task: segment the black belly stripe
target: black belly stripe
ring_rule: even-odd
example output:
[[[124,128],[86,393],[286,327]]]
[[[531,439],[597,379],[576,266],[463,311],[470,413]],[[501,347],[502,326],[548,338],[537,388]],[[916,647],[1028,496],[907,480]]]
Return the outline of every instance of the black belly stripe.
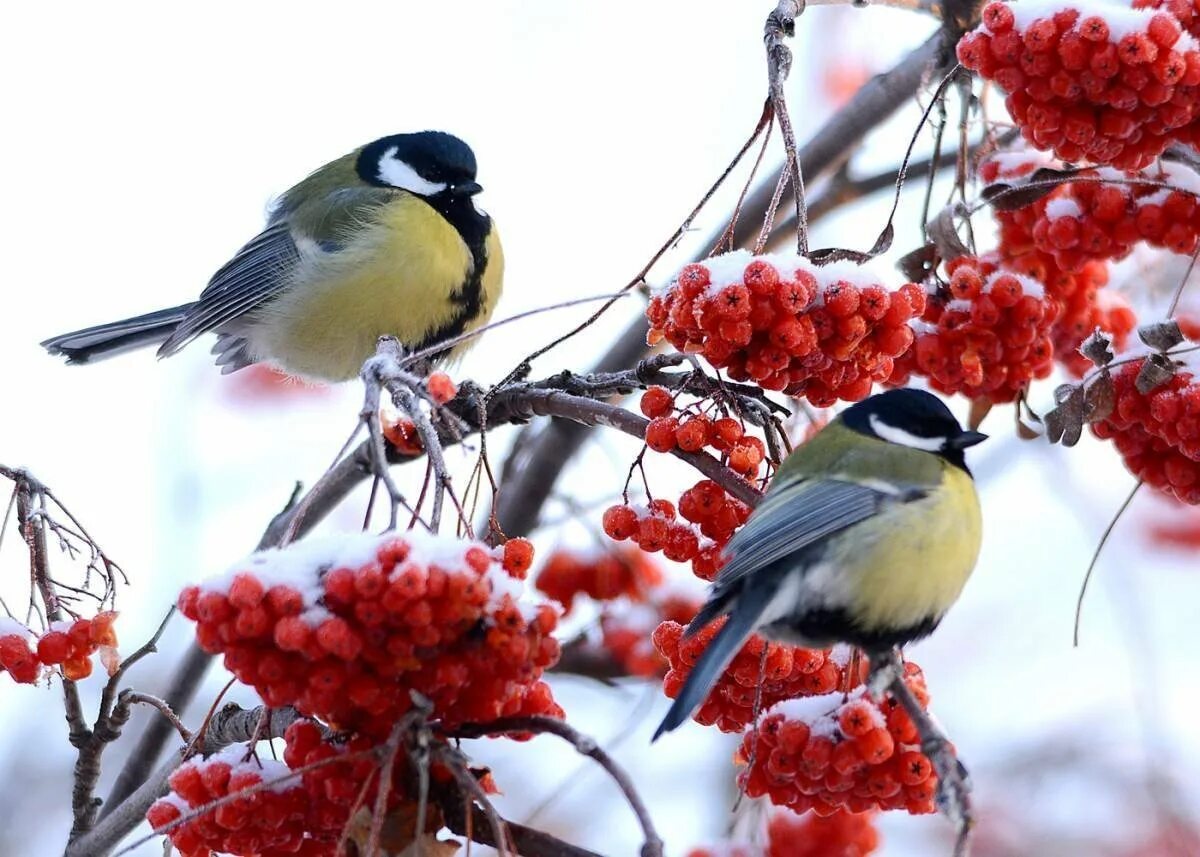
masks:
[[[477,210],[469,197],[448,197],[427,200],[456,230],[465,242],[472,256],[472,270],[460,287],[450,294],[449,299],[457,308],[452,319],[429,333],[418,343],[412,346],[414,350],[423,350],[460,335],[465,332],[468,326],[481,314],[483,301],[482,278],[487,265],[486,243],[492,227],[491,219]],[[432,360],[446,355],[444,350],[431,355]]]
[[[903,628],[881,628],[867,629],[860,627],[845,609],[811,609],[788,617],[763,628],[764,635],[770,637],[773,626],[817,644],[829,645],[839,642],[848,643],[870,652],[885,651],[926,637],[936,628],[942,616],[931,617],[915,625]]]

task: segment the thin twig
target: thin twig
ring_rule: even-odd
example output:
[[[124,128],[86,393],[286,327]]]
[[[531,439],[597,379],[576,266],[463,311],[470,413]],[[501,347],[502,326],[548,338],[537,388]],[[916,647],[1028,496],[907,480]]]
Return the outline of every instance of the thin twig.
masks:
[[[135,704],[144,704],[157,710],[167,720],[185,742],[191,743],[193,736],[191,732],[164,700],[154,695],[136,692],[126,689],[120,693],[116,704],[118,708],[131,706]]]
[[[1083,602],[1092,576],[1102,551],[1119,521],[1131,504],[1137,493],[1144,483],[1139,479],[1135,484],[1118,509],[1106,527],[1094,551],[1081,584],[1076,606],[1073,629],[1073,646],[1078,647],[1080,639],[1080,630]]]
[[[767,59],[769,98],[783,138],[786,155],[785,171],[789,174],[795,203],[797,252],[802,256],[808,256],[808,222],[802,164],[797,149],[795,134],[787,107],[784,85],[792,67],[792,53],[783,40],[795,34],[795,20],[804,9],[804,3],[799,0],[779,0],[775,9],[768,15],[764,28],[764,43]]]
[[[572,744],[579,753],[591,757],[607,771],[623,794],[637,818],[642,829],[644,842],[640,851],[641,857],[662,857],[663,843],[654,826],[645,805],[628,775],[594,740],[582,734],[563,721],[551,717],[530,716],[503,718],[484,724],[464,724],[451,732],[453,737],[474,738],[513,732],[550,733]]]

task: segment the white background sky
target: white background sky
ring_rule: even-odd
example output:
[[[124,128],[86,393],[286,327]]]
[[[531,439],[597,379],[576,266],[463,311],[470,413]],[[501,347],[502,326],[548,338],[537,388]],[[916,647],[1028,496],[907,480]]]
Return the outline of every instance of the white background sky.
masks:
[[[507,290],[497,316],[622,286],[692,206],[750,131],[762,98],[761,25],[769,3],[532,2],[392,3],[8,4],[0,14],[4,192],[0,229],[7,252],[0,343],[0,462],[29,466],[63,497],[130,574],[119,631],[129,650],[147,636],[183,582],[224,568],[251,546],[296,479],[312,482],[339,447],[357,412],[356,387],[247,407],[210,365],[204,344],[162,364],[146,353],[74,370],[44,355],[36,342],[65,330],[190,300],[229,254],[259,229],[268,201],[312,168],[379,135],[429,127],[454,131],[474,145],[486,207],[498,219],[508,258]],[[1002,411],[986,427],[998,438],[979,454],[988,533],[983,560],[960,605],[914,657],[926,668],[937,711],[976,773],[989,836],[1088,830],[1113,843],[1136,836],[1145,819],[1145,753],[1169,779],[1195,765],[1194,617],[1200,583],[1185,557],[1164,554],[1131,536],[1156,506],[1141,502],[1106,557],[1087,613],[1083,648],[1069,646],[1075,593],[1093,543],[1132,482],[1109,451],[1091,443],[1070,454],[1016,443]],[[729,801],[729,744],[688,729],[647,751],[646,739],[663,706],[657,692],[563,681],[556,687],[573,722],[604,740],[636,721],[619,752],[647,794],[673,856],[721,834]],[[50,855],[62,848],[70,759],[54,690],[0,683],[0,855]],[[929,24],[899,12],[815,9],[805,16],[791,91],[799,135],[807,137],[827,108],[821,76],[843,58],[877,71],[923,39]],[[538,822],[605,854],[633,854],[636,829],[604,779],[591,772]],[[507,793],[505,811],[517,820],[581,766],[555,747],[481,748]],[[584,314],[574,311],[497,331],[465,362],[459,375],[493,381],[534,345]],[[618,490],[629,447],[589,454],[568,485],[579,499],[604,499]],[[584,367],[637,307],[631,305],[540,364],[539,371]],[[878,206],[821,225],[814,244],[865,246],[883,223]],[[899,817],[888,820],[885,856],[928,854],[940,822]],[[914,103],[862,155],[864,163],[894,164],[918,114]],[[0,554],[0,592],[22,603],[24,554],[13,541]],[[1051,747],[1067,754],[1043,788],[1018,777],[1020,762]],[[185,630],[176,626],[159,658],[136,669],[132,682],[159,688]],[[722,222],[718,205],[697,222],[697,232],[657,273],[664,276]],[[902,219],[897,249],[915,246],[915,218]],[[362,511],[359,501],[330,525],[351,528]],[[540,541],[587,541],[582,528]]]

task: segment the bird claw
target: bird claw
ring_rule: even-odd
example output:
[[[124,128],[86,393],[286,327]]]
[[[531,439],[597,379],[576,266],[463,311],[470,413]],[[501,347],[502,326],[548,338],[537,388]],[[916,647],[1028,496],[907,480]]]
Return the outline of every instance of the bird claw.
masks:
[[[970,832],[974,821],[971,808],[971,797],[972,785],[968,770],[954,754],[949,743],[943,738],[938,737],[922,742],[922,751],[933,764],[938,780],[935,803],[939,811],[954,825],[957,834],[954,857],[966,857]]]

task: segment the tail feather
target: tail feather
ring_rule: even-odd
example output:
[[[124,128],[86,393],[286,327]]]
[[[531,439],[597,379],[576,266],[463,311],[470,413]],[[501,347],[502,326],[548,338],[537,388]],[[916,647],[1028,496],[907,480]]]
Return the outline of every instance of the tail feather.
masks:
[[[70,332],[45,340],[41,344],[50,354],[66,356],[68,364],[80,364],[109,357],[150,345],[160,344],[168,338],[194,304],[186,304],[177,307],[160,310],[131,318]]]
[[[756,626],[771,596],[770,588],[760,587],[744,587],[734,602],[728,619],[698,660],[664,719],[654,734],[652,741],[682,725],[704,701],[718,677],[727,667]],[[689,625],[686,634],[691,635],[709,623],[717,610],[709,602]],[[707,620],[699,622],[707,614]]]

